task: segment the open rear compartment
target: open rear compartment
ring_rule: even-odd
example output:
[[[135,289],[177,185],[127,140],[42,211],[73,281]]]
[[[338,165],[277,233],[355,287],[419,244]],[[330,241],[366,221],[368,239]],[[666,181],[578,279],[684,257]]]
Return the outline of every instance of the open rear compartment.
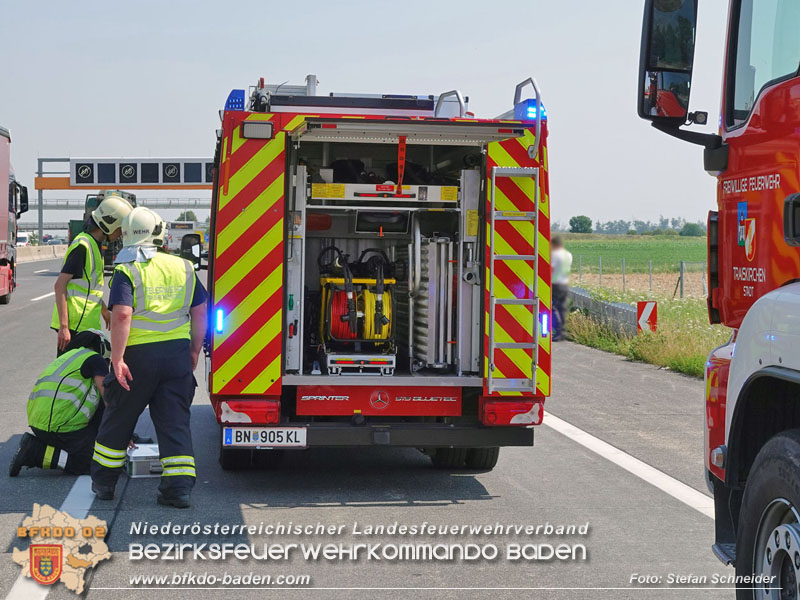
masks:
[[[440,386],[481,387],[483,241],[479,224],[482,220],[481,183],[485,167],[482,146],[333,142],[304,142],[292,148],[289,158],[293,174],[286,216],[292,239],[287,245],[284,308],[286,312],[284,385],[351,386]]]

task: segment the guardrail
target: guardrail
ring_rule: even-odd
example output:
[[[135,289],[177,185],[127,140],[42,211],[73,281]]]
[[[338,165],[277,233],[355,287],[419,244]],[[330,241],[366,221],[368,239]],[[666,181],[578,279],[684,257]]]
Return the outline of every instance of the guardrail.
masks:
[[[635,336],[637,332],[636,313],[636,307],[631,305],[617,302],[608,302],[595,299],[587,290],[577,287],[572,287],[569,291],[569,296],[572,306],[586,312],[595,319],[600,321],[609,326],[617,333]]]
[[[43,246],[21,246],[16,248],[17,263],[22,263],[46,260],[51,260],[55,258],[64,258],[68,245],[45,245]]]

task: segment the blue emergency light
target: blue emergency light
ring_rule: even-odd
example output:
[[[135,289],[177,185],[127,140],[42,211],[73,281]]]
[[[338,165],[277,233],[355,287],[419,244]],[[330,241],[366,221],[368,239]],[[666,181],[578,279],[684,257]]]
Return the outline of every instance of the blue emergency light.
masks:
[[[215,331],[220,334],[223,330],[224,321],[223,310],[221,309],[217,309],[216,313],[215,324]]]
[[[514,120],[536,120],[537,116],[537,103],[535,99],[527,99],[515,105],[514,110]],[[542,106],[542,120],[547,120],[547,115],[546,110],[544,106]]]
[[[233,89],[229,94],[225,104],[225,111],[243,111],[245,102],[245,91],[241,89]]]
[[[549,334],[549,315],[546,313],[542,313],[541,318],[541,335],[543,338],[547,338]]]

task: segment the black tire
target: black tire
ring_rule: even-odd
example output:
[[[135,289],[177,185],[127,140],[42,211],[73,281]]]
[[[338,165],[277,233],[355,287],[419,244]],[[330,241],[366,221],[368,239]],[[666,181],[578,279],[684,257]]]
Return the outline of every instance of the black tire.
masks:
[[[765,444],[758,454],[750,470],[743,497],[736,541],[736,576],[750,576],[763,573],[762,565],[769,545],[785,536],[774,535],[777,526],[791,524],[800,525],[800,430],[790,430],[776,435]],[[800,562],[800,546],[795,538],[795,545],[788,551],[785,541],[774,553],[770,549],[771,567],[779,575],[768,587],[785,587],[792,590],[789,597],[798,599],[798,571],[792,561]],[[763,591],[757,594],[751,589],[738,589],[737,600],[751,600],[764,598]]]
[[[249,449],[235,448],[227,448],[222,445],[222,428],[220,428],[219,445],[219,462],[223,470],[228,471],[234,471],[246,469],[252,465],[253,451]]]
[[[250,467],[252,463],[252,451],[247,449],[233,449],[220,447],[219,460],[222,470],[229,471],[236,471],[246,469]]]
[[[486,448],[470,448],[467,453],[466,458],[466,468],[484,471],[490,471],[494,469],[499,457],[499,447],[488,447]]]
[[[457,469],[464,468],[468,449],[466,448],[437,448],[435,452],[431,457],[434,467],[441,469]]]
[[[253,463],[255,467],[265,469],[275,469],[279,468],[285,456],[285,450],[274,449],[272,450],[261,450],[253,452]]]
[[[11,295],[10,291],[9,293],[4,295],[0,296],[0,305],[5,305],[10,303]]]

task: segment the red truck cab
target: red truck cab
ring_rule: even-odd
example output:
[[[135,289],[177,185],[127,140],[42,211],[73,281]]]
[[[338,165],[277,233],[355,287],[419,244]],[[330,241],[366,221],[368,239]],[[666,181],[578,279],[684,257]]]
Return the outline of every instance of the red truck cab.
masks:
[[[11,136],[7,129],[0,127],[0,304],[6,304],[10,302],[11,294],[16,286],[15,280],[16,262],[17,220],[28,208],[27,188],[19,184],[15,179],[13,170],[10,162]]]
[[[672,136],[704,146],[704,169],[717,179],[717,206],[708,216],[709,320],[731,329],[731,341],[710,353],[706,369],[705,454],[707,477],[716,505],[716,541],[713,550],[723,562],[735,565],[745,585],[737,591],[737,598],[797,598],[800,578],[800,317],[800,184],[798,179],[800,152],[800,4],[793,1],[730,0],[719,134],[698,133],[686,127],[707,122],[707,112],[689,112],[698,0],[646,0],[639,70],[638,113],[656,128]],[[680,112],[653,110],[653,99],[662,100],[660,85],[668,80],[683,92]]]

